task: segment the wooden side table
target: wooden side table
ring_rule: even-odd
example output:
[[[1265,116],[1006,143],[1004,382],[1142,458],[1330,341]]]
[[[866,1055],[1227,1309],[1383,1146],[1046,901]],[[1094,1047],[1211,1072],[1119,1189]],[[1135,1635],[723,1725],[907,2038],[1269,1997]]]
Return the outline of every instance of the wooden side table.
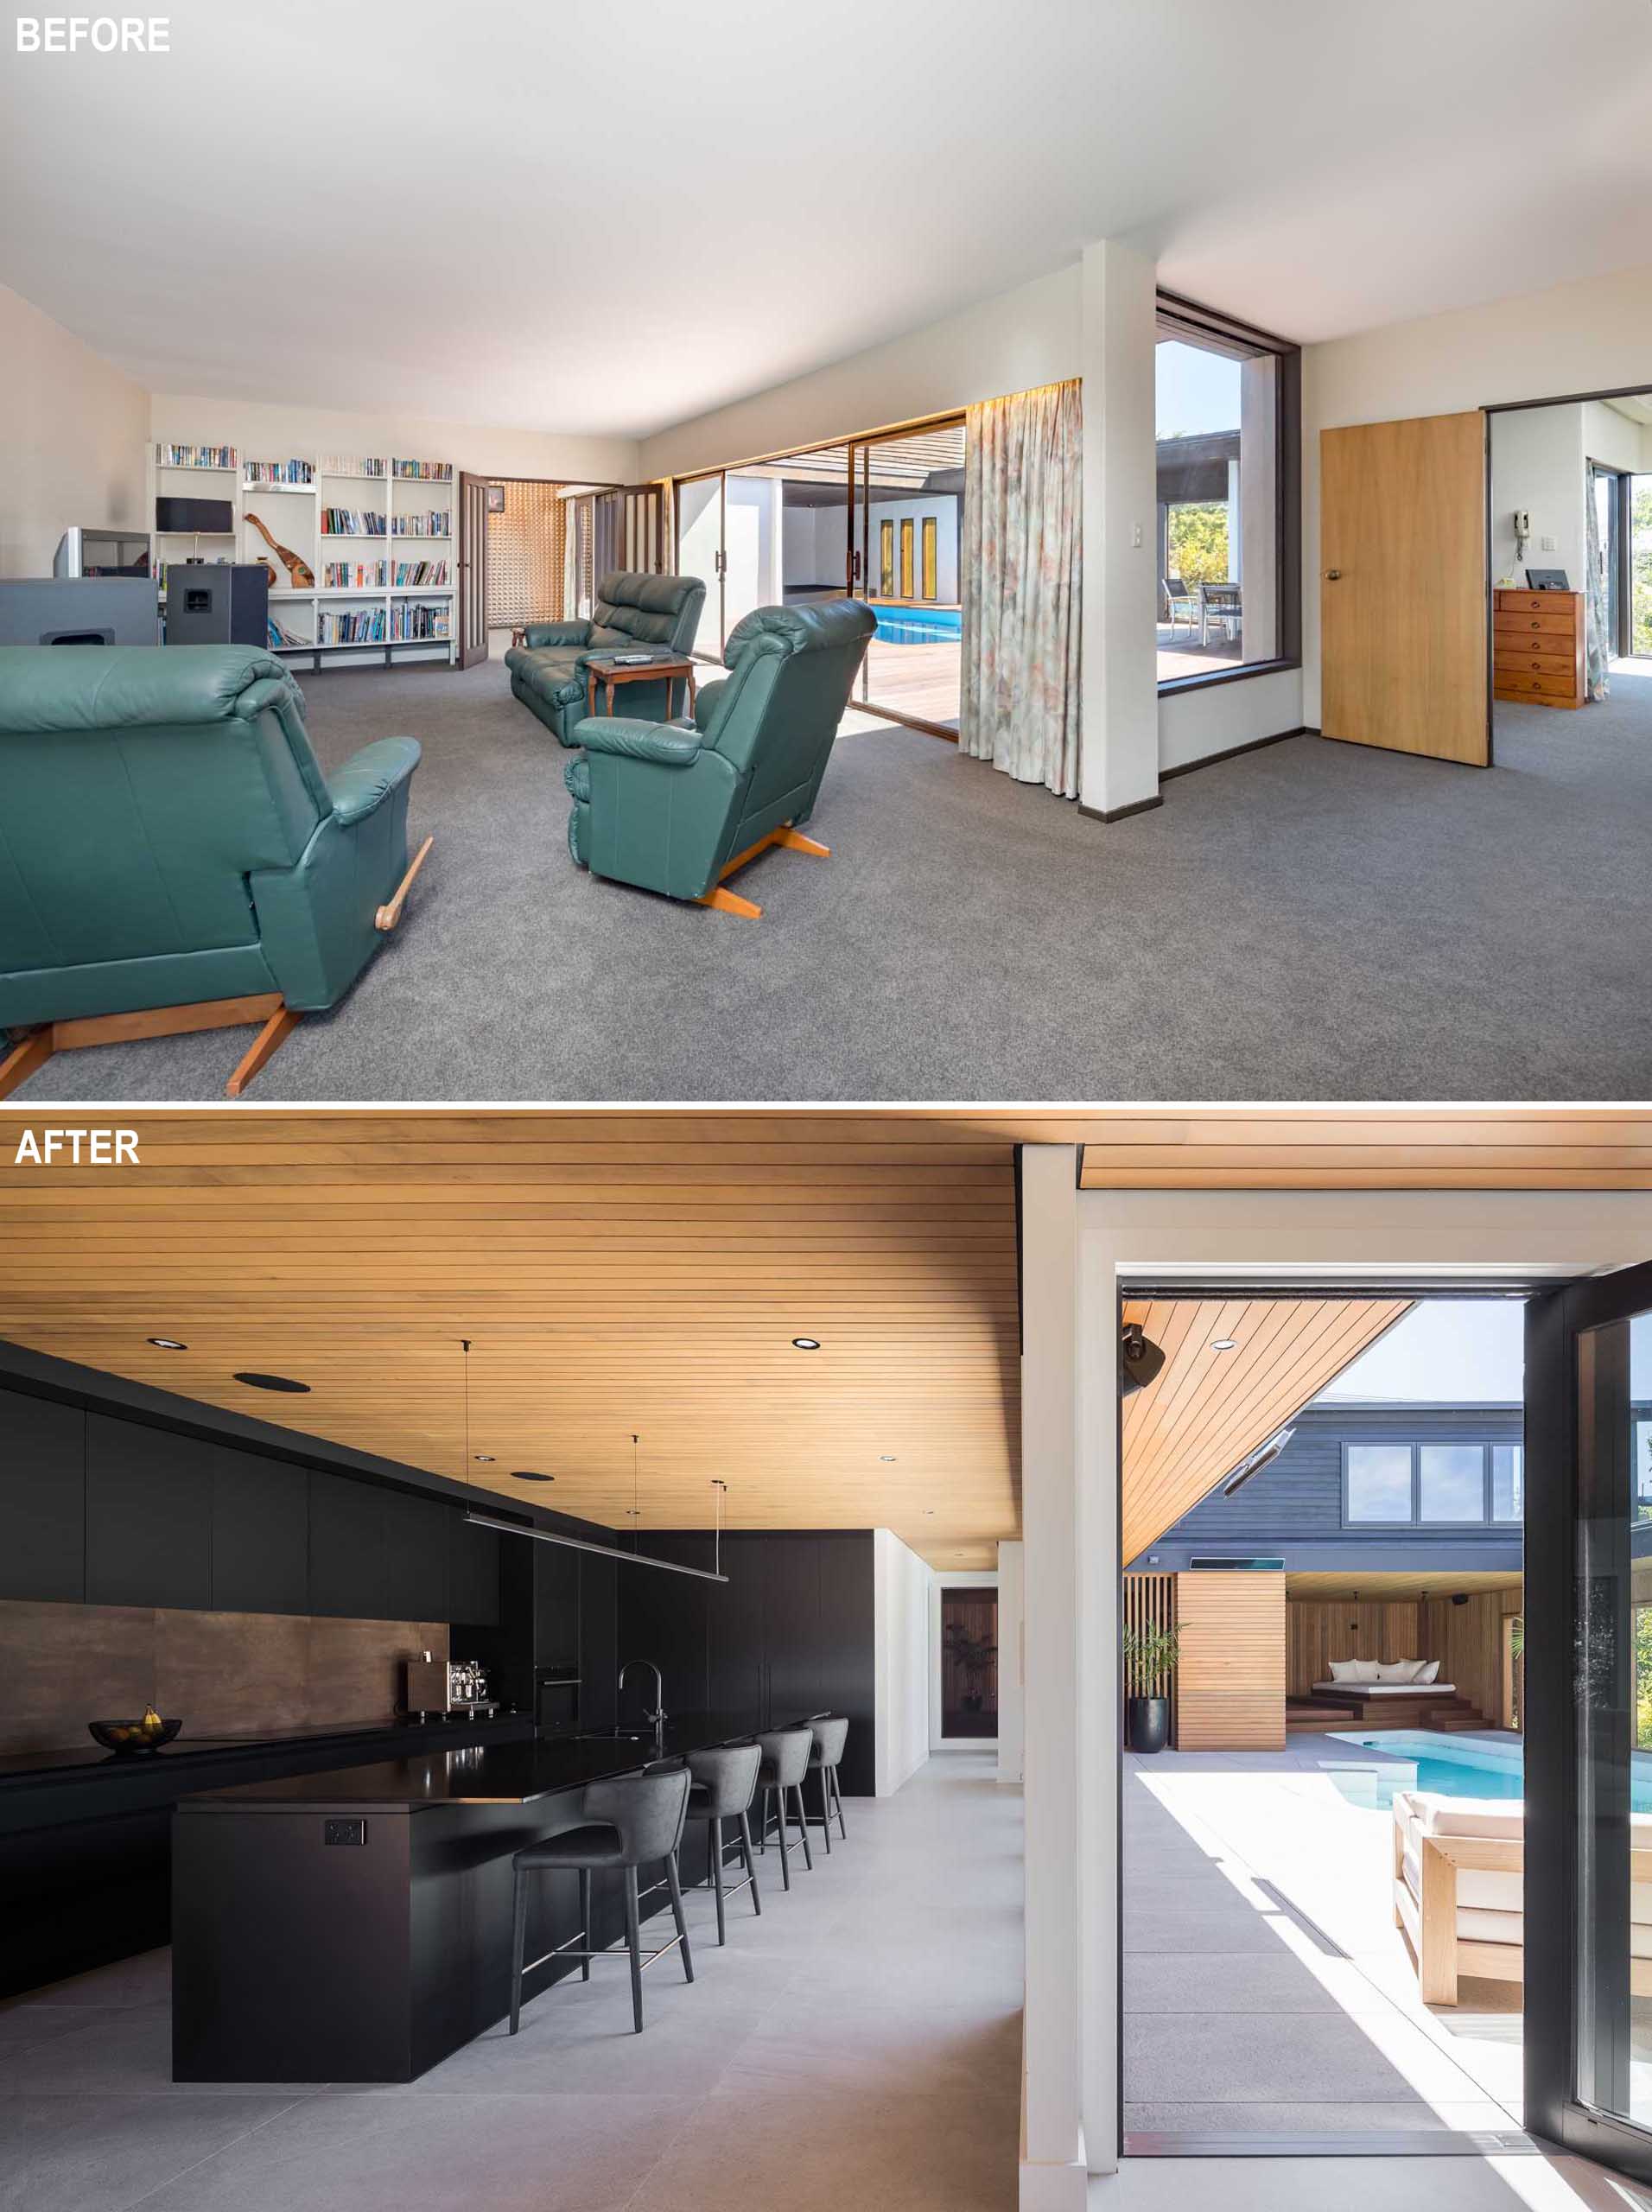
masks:
[[[689,713],[694,713],[696,694],[695,664],[686,657],[632,664],[621,663],[607,655],[588,657],[588,712],[594,716],[596,712],[596,696],[599,681],[606,689],[605,711],[610,716],[613,714],[615,689],[634,682],[657,683],[664,681],[666,686],[666,719],[670,719],[676,683],[681,679],[686,685]]]

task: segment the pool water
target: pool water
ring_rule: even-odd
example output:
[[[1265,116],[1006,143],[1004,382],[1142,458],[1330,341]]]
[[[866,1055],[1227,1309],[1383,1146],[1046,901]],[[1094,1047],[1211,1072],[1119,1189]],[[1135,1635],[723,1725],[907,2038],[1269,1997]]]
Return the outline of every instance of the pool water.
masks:
[[[1324,1740],[1383,1755],[1378,1764],[1325,1769],[1338,1789],[1355,1803],[1389,1808],[1395,1789],[1413,1789],[1459,1797],[1517,1800],[1523,1796],[1523,1747],[1518,1743],[1493,1742],[1424,1731],[1385,1731],[1363,1733],[1334,1732]],[[1652,1759],[1637,1753],[1631,1788],[1632,1810],[1652,1811]]]
[[[961,639],[961,609],[905,606],[893,607],[874,605],[876,641],[897,645],[946,643]]]

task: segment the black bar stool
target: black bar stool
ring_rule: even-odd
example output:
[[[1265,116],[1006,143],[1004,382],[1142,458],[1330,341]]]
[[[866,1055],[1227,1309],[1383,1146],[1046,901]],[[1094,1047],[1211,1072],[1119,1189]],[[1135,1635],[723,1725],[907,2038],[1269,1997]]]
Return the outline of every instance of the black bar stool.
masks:
[[[791,1847],[788,1826],[787,1792],[791,1793],[802,1839],[806,1866],[812,1871],[812,1857],[801,1786],[806,1774],[814,1739],[811,1729],[806,1726],[760,1733],[754,1739],[762,1754],[757,1783],[765,1794],[759,1830],[759,1848],[766,1852],[772,1804],[777,1811],[784,1886],[790,1889],[789,1853]]]
[[[822,1821],[827,1853],[829,1856],[832,1847],[830,1832],[834,1808],[842,1839],[848,1840],[837,1773],[850,1725],[846,1716],[827,1715],[810,1723],[813,1743],[809,1761],[810,1770],[818,1772],[821,1779]]]
[[[718,1945],[726,1943],[725,1897],[749,1886],[756,1915],[761,1916],[761,1904],[755,1873],[748,1817],[763,1753],[756,1742],[747,1745],[716,1748],[689,1754],[688,1764],[692,1781],[687,1808],[688,1821],[708,1822],[711,1883],[715,1893]],[[738,1821],[739,1845],[746,1871],[745,1877],[725,1890],[722,1823],[726,1818]]]
[[[636,2033],[643,2031],[642,1967],[673,1947],[680,1947],[686,1980],[695,1980],[683,1913],[677,1859],[691,1779],[686,1766],[670,1769],[588,1784],[581,1800],[581,1824],[514,1854],[514,1915],[510,2034],[518,2033],[524,1974],[556,1957],[581,1959],[582,1980],[590,1980],[590,1960],[614,1954],[591,1949],[591,1874],[594,1869],[622,1870]],[[581,1945],[556,1947],[524,1967],[529,1878],[534,1872],[577,1870],[581,1877]],[[670,1893],[677,1936],[645,1954],[641,1951],[638,1867],[662,1861]]]

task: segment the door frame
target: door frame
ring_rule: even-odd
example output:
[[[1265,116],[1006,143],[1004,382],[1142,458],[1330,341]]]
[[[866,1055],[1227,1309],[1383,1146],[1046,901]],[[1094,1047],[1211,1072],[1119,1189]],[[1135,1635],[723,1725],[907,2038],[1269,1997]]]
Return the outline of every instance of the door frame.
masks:
[[[1619,397],[1652,397],[1652,377],[1643,383],[1588,391],[1565,393],[1515,402],[1485,403],[1481,409],[1486,421],[1485,513],[1485,537],[1488,604],[1488,667],[1487,671],[1489,737],[1495,734],[1494,676],[1490,655],[1496,647],[1491,633],[1495,620],[1494,582],[1491,556],[1493,518],[1491,426],[1494,416],[1555,406],[1609,401]],[[1633,626],[1629,597],[1620,581],[1620,607],[1623,609],[1623,620]],[[1620,543],[1627,546],[1629,534],[1620,527]],[[1495,754],[1489,742],[1488,766],[1495,765]],[[1632,562],[1632,553],[1620,552],[1620,562]]]
[[[943,1680],[944,1595],[948,1589],[988,1589],[1001,1593],[1001,1580],[998,1569],[973,1572],[935,1570],[931,1581],[928,1639],[929,1653],[930,1750],[996,1748],[998,1738],[996,1728],[992,1737],[947,1737],[944,1732]]]
[[[494,480],[461,468],[455,484],[458,531],[455,568],[455,598],[457,620],[454,625],[456,665],[462,670],[479,664],[489,658],[490,645],[486,613],[486,558],[488,527],[486,491]],[[471,524],[471,493],[479,490],[482,493],[480,533],[473,532]],[[471,620],[473,604],[480,615],[473,630]]]
[[[1527,1783],[1523,1914],[1525,1992],[1524,2091],[1528,2128],[1551,2141],[1597,2160],[1638,2183],[1652,2183],[1652,2130],[1584,2104],[1575,2094],[1574,2057],[1579,2030],[1579,1827],[1578,1713],[1573,1653],[1579,1585],[1579,1459],[1576,1346],[1581,1332],[1652,1308],[1652,1262],[1562,1283],[1533,1297],[1527,1308],[1527,1618],[1540,1624],[1527,1648],[1525,1689]]]

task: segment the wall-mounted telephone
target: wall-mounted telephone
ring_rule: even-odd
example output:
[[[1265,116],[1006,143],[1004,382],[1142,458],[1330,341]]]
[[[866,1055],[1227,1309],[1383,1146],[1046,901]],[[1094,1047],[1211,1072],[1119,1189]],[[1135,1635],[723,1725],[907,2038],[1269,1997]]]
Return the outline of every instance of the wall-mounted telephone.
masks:
[[[1528,510],[1515,510],[1512,518],[1512,525],[1515,545],[1515,563],[1523,563],[1528,542],[1532,534],[1530,515]]]

